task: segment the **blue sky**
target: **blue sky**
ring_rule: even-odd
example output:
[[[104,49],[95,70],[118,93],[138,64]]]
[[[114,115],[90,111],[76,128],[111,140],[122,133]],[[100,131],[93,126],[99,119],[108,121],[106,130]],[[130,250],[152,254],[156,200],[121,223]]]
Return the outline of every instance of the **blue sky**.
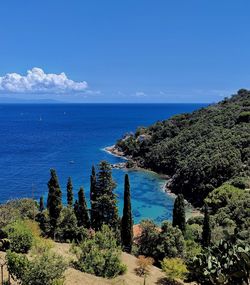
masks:
[[[28,0],[0,1],[0,97],[27,98],[34,99],[49,98],[72,102],[211,102],[218,101],[242,88],[250,88],[250,25],[249,18],[250,0],[188,0],[150,0],[128,0],[124,1],[114,0],[67,0],[52,0],[34,1]],[[9,73],[17,73],[18,75],[6,75]]]

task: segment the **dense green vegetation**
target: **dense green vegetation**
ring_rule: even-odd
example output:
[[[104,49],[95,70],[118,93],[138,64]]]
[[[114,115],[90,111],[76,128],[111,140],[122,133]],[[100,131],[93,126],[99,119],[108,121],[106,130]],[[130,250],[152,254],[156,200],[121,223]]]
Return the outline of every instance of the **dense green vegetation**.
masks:
[[[167,120],[159,122],[147,128],[139,128],[134,135],[128,135],[124,138],[118,141],[116,145],[119,150],[123,151],[125,155],[130,156],[139,166],[151,169],[157,172],[166,174],[171,176],[171,181],[168,186],[170,190],[176,193],[182,193],[186,199],[197,205],[202,205],[205,198],[212,190],[220,186],[227,181],[238,187],[249,188],[250,157],[250,126],[249,122],[250,102],[250,91],[242,89],[238,91],[238,94],[233,96],[229,99],[226,98],[218,104],[214,104],[189,114],[185,114],[177,115]]]

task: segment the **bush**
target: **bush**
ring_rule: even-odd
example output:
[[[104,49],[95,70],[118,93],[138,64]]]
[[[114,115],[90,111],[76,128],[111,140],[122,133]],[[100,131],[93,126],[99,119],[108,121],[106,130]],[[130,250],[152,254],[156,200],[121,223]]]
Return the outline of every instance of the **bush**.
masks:
[[[69,207],[64,207],[60,213],[60,215],[57,223],[57,227],[55,233],[56,238],[60,241],[67,242],[72,242],[72,241],[77,239],[78,234],[77,219],[76,217],[73,209]]]
[[[249,246],[234,245],[228,242],[221,240],[219,244],[212,247],[203,252],[195,258],[189,266],[190,274],[193,280],[197,281],[202,284],[227,284],[244,285],[248,284],[249,279],[250,275],[250,250]]]
[[[138,275],[141,276],[149,275],[150,268],[153,264],[154,263],[154,259],[149,257],[146,257],[142,255],[140,255],[137,260],[136,263],[138,267],[137,266],[136,270],[135,270]]]
[[[8,236],[8,238],[10,242],[10,249],[15,252],[20,253],[27,253],[30,249],[32,245],[33,241],[33,235],[31,230],[24,221],[16,221],[5,227],[5,230]]]
[[[154,222],[149,220],[144,220],[141,224],[142,231],[140,236],[137,240],[138,244],[138,253],[141,255],[152,257],[156,263],[163,260],[164,257],[182,257],[184,253],[184,239],[182,233],[179,229],[174,227],[168,222],[163,222],[161,228],[158,228]]]
[[[200,242],[202,237],[202,226],[197,224],[193,224],[189,225],[190,224],[186,225],[185,239],[188,240],[192,240],[196,242]]]
[[[14,279],[19,281],[23,285],[52,285],[57,284],[62,280],[63,274],[66,268],[66,263],[63,261],[61,256],[48,252],[48,251],[42,255],[36,257],[30,261],[25,255],[15,253],[8,251],[6,256],[8,269],[11,275]]]
[[[125,265],[122,264],[120,259],[121,251],[117,244],[114,234],[109,228],[108,226],[104,225],[101,230],[95,234],[92,238],[85,240],[77,247],[75,248],[75,252],[77,256],[77,260],[76,265],[79,270],[92,274],[99,276],[110,278],[124,273],[126,269]]]
[[[38,212],[38,207],[37,202],[31,199],[25,198],[24,199],[20,199],[12,200],[2,205],[0,205],[0,228],[5,226],[13,222],[18,219],[33,219],[34,217]]]
[[[181,258],[164,258],[162,262],[161,263],[162,270],[164,271],[168,279],[172,280],[170,281],[177,279],[181,279],[183,280],[186,276],[188,272],[187,268],[184,262]]]
[[[201,253],[202,248],[201,248],[200,244],[199,244],[193,240],[185,240],[185,261],[188,263],[192,261],[194,257]]]

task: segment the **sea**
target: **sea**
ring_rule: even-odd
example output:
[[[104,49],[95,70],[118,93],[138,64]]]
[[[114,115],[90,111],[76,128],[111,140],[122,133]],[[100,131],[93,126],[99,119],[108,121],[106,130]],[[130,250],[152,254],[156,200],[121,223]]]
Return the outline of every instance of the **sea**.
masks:
[[[190,112],[205,106],[205,104],[0,104],[0,204],[14,198],[28,197],[38,199],[43,195],[46,201],[47,191],[47,183],[49,179],[51,167],[56,169],[63,195],[63,201],[66,202],[66,185],[68,177],[72,177],[75,199],[80,186],[83,186],[89,204],[89,192],[91,167],[104,159],[112,164],[124,161],[122,158],[111,155],[104,150],[105,147],[112,145],[126,133],[134,132],[138,126],[149,126],[157,121],[166,119],[176,114]],[[159,223],[165,220],[171,220],[174,197],[164,191],[165,180],[154,172],[139,170],[128,170],[130,180],[134,223],[138,223],[143,219],[149,218]],[[113,169],[113,177],[117,184],[116,191],[118,198],[119,212],[122,213],[123,198],[124,176],[127,171],[123,169]]]

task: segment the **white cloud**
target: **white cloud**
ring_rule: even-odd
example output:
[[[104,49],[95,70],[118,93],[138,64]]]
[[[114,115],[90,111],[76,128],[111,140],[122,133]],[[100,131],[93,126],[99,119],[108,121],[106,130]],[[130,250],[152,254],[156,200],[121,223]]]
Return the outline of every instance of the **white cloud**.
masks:
[[[139,97],[143,97],[147,96],[144,92],[140,91],[139,91],[135,93],[135,96]]]
[[[26,75],[23,76],[19,74],[15,73],[9,73],[1,77],[0,78],[0,92],[3,93],[49,93],[47,94],[56,93],[56,94],[82,92],[86,90],[88,86],[86,81],[76,82],[68,78],[65,73],[57,74],[47,74],[40,68],[35,67],[30,70],[28,70]]]

